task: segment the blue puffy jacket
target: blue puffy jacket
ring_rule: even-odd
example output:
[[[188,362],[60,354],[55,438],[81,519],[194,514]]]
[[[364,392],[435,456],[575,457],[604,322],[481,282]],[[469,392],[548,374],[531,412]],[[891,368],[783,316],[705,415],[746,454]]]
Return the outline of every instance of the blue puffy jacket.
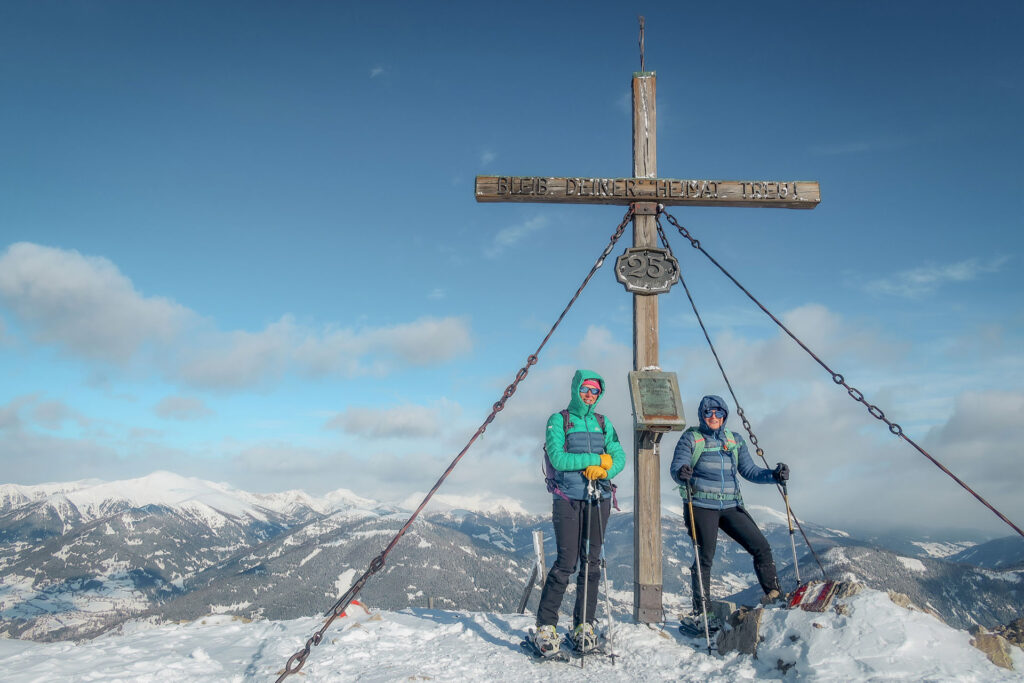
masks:
[[[726,509],[742,504],[742,500],[737,473],[753,483],[765,484],[774,482],[773,470],[760,468],[754,463],[740,434],[733,432],[738,451],[738,457],[735,461],[729,450],[725,448],[725,423],[728,419],[729,410],[724,400],[720,396],[708,395],[701,400],[698,411],[699,423],[699,432],[705,440],[703,452],[694,467],[693,483],[695,487],[693,502],[694,506],[713,509]],[[677,476],[679,470],[683,465],[691,463],[694,447],[695,433],[687,429],[676,444],[670,468],[670,474],[677,483],[684,484]],[[703,417],[705,410],[719,408],[726,412],[721,429],[712,432]]]

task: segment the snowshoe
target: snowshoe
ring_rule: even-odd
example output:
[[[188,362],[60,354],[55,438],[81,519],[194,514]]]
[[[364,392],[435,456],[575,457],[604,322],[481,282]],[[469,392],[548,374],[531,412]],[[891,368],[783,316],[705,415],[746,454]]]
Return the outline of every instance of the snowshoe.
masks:
[[[527,638],[520,643],[520,647],[538,659],[567,660],[569,656],[560,649],[560,641],[555,626],[539,626],[536,631],[530,630]]]
[[[568,636],[567,641],[572,649],[580,653],[589,653],[597,648],[598,641],[596,632],[592,624],[588,623],[581,623],[574,628],[572,632]]]
[[[704,629],[703,614],[692,614],[684,616],[680,619],[680,624],[679,629],[682,634],[688,637],[698,637],[703,638],[705,634]],[[721,623],[717,617],[713,612],[709,612],[707,616],[708,620],[708,631],[709,635],[714,636],[721,628]]]

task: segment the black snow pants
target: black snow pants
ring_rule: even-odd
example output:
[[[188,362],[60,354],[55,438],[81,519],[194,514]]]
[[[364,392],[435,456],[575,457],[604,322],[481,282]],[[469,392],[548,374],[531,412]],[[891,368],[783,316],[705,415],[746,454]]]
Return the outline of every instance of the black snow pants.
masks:
[[[730,537],[742,546],[744,550],[752,555],[755,574],[762,589],[766,594],[773,589],[780,590],[776,569],[769,544],[748,513],[742,506],[720,510],[701,508],[693,505],[693,509],[699,555],[701,577],[703,581],[703,594],[706,600],[710,600],[710,577],[713,560],[716,550],[719,527]],[[695,559],[695,563],[691,568],[694,613],[702,612]],[[686,514],[686,528],[690,531],[689,510]]]
[[[593,501],[565,500],[556,496],[553,500],[552,514],[557,552],[557,559],[548,574],[541,594],[536,623],[540,626],[557,624],[559,609],[571,575],[578,570],[575,608],[573,612],[573,627],[584,622],[593,623],[597,605],[600,569],[600,554],[603,541],[601,530],[606,529],[610,510],[610,500]],[[586,614],[584,618],[584,586],[586,582]],[[589,528],[589,555],[586,551],[588,524]],[[591,514],[599,510],[601,515]]]

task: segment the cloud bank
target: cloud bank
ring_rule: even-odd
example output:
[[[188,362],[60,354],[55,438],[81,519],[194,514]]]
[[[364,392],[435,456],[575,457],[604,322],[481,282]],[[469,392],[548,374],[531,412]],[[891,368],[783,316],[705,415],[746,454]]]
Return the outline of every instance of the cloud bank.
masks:
[[[16,243],[0,254],[0,303],[7,307],[36,343],[56,346],[68,355],[123,368],[132,365],[148,367],[170,381],[192,387],[228,391],[264,386],[291,372],[314,377],[329,375],[344,376],[383,375],[407,366],[428,366],[443,363],[470,352],[472,344],[468,320],[458,317],[424,317],[414,321],[379,327],[346,328],[330,325],[317,329],[297,324],[289,314],[259,330],[220,330],[198,313],[165,298],[144,295],[107,259],[30,243]]]

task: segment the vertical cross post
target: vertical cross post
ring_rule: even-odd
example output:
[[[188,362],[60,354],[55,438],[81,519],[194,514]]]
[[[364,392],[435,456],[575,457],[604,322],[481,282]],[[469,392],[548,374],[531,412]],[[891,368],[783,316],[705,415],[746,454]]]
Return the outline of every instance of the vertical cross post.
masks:
[[[634,619],[640,623],[655,623],[664,621],[662,598],[662,557],[660,485],[660,468],[657,446],[658,435],[639,430],[634,423],[634,443],[636,456],[634,460]],[[656,81],[654,72],[636,72],[632,80],[633,126],[633,178],[653,178],[657,177],[656,158],[656,110],[655,105]],[[658,366],[658,299],[656,295],[633,294],[634,331],[634,371]],[[656,202],[635,202],[633,247],[657,247]]]

